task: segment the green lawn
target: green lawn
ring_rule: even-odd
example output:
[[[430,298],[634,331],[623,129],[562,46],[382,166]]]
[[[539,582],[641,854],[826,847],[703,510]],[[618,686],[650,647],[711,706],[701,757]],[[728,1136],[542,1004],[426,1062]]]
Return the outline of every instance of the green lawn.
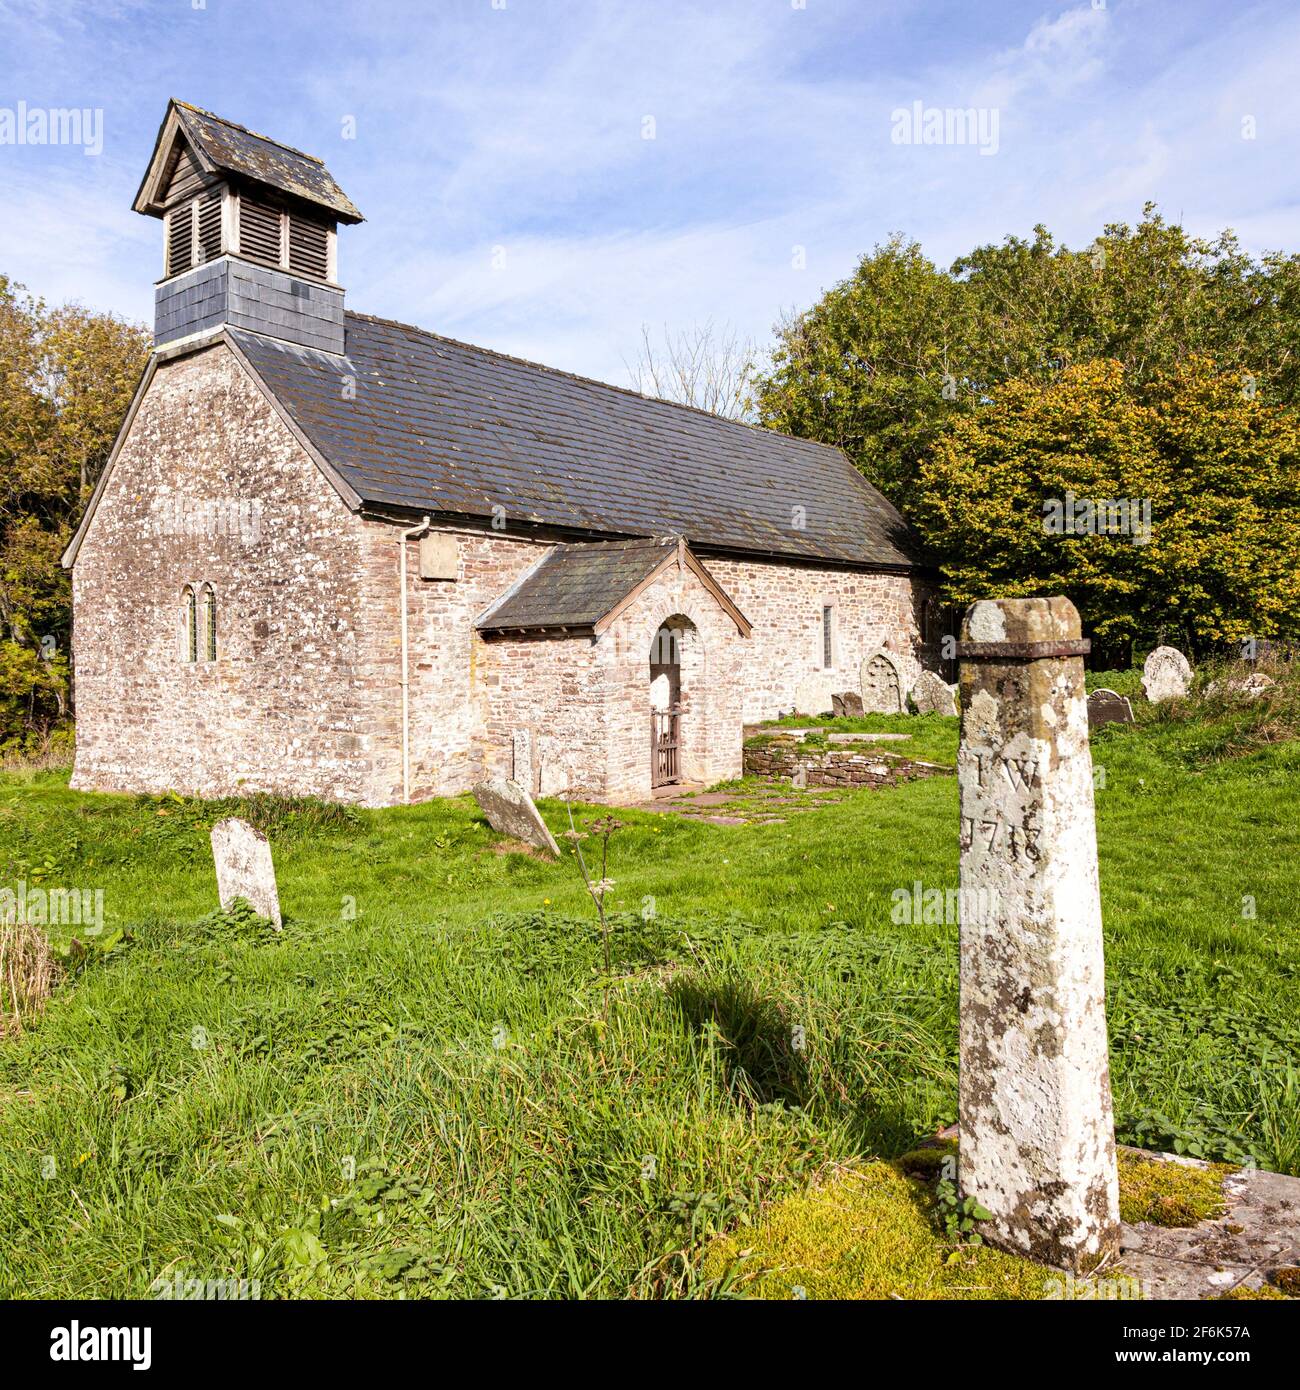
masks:
[[[631,811],[611,844],[616,965],[606,1014],[599,942],[574,866],[503,851],[468,798],[373,813],[265,802],[251,809],[270,825],[287,925],[279,938],[239,914],[218,916],[206,827],[223,809],[185,801],[77,794],[52,773],[0,777],[0,887],[19,880],[104,889],[106,928],[130,933],[112,952],[92,954],[25,1036],[0,1042],[0,1297],[147,1295],[155,1278],[258,1278],[262,1295],[659,1296],[716,1290],[706,1253],[711,1236],[751,1221],[767,1201],[803,1192],[830,1163],[899,1155],[955,1116],[956,926],[892,922],[892,890],[957,886],[956,783],[946,777],[865,793],[778,824],[726,828]],[[1098,804],[1115,1100],[1121,1139],[1300,1173],[1300,742],[1270,742],[1245,752],[1200,725],[1163,720],[1097,732],[1093,756],[1106,773]],[[554,831],[566,828],[561,804],[542,803]],[[957,722],[939,721],[952,762]]]

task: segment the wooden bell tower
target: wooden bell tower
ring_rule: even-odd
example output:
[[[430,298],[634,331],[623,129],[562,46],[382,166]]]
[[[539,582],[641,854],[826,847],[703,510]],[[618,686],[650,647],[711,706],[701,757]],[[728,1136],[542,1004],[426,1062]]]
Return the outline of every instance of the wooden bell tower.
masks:
[[[133,206],[136,211],[163,220],[164,263],[155,298],[155,347],[201,339],[230,325],[335,354],[344,352],[343,290],[337,280],[337,226],[364,220],[320,160],[173,98],[161,126],[152,157]]]

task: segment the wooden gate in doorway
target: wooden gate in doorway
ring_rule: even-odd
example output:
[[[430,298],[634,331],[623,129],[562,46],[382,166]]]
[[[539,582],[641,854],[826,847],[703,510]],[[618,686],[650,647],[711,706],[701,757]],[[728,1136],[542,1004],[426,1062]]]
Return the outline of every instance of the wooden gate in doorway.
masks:
[[[680,782],[681,750],[680,744],[681,710],[675,707],[666,711],[651,710],[651,735],[652,789]]]

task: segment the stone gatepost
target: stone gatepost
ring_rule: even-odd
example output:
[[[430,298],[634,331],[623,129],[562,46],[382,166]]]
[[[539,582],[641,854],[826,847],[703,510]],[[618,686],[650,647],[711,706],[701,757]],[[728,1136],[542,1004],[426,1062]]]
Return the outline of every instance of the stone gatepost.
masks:
[[[1091,765],[1079,614],[1066,598],[977,601],[965,614],[960,654],[961,740],[958,763],[961,824],[959,1187],[993,1214],[982,1230],[991,1243],[1067,1270],[1087,1270],[1119,1247],[1118,1187],[1104,1002],[1104,968]]]

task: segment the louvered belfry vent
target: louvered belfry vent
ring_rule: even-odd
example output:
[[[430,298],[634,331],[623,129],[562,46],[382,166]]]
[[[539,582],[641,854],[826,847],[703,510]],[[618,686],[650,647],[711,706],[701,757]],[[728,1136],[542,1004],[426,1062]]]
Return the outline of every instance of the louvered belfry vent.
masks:
[[[193,261],[192,255],[193,237],[193,212],[191,203],[187,201],[170,209],[166,218],[166,275],[174,275],[191,268]]]
[[[239,201],[239,239],[240,253],[249,259],[264,265],[280,266],[282,262],[282,215],[279,210],[242,195]]]
[[[198,201],[198,252],[197,261],[202,264],[215,259],[223,252],[222,237],[222,222],[223,190],[219,188],[207,191]]]
[[[289,266],[294,273],[313,277],[324,280],[328,278],[329,264],[329,239],[330,229],[322,223],[309,219],[298,213],[291,213],[289,219]]]
[[[339,355],[345,348],[343,293],[337,284],[335,241],[338,226],[363,220],[320,160],[195,107],[172,100],[134,205],[136,211],[164,220],[164,268],[155,296],[155,345],[204,340],[224,328],[237,328]]]

